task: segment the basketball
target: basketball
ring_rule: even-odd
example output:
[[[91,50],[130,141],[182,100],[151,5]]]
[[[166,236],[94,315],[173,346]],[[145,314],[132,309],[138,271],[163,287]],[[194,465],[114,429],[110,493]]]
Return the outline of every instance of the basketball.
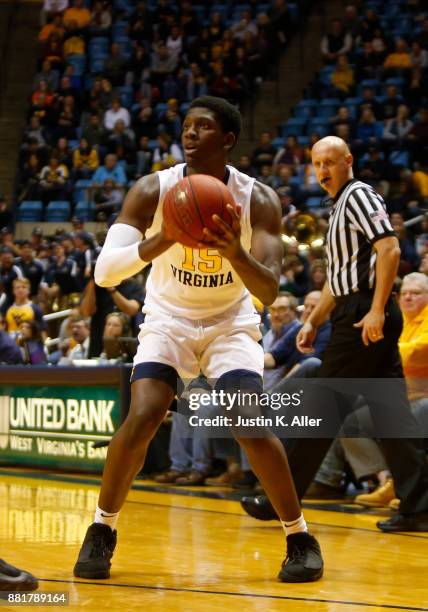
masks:
[[[163,206],[163,215],[166,226],[177,242],[193,248],[198,248],[199,243],[206,241],[203,232],[204,227],[218,232],[219,229],[212,220],[212,215],[216,214],[228,224],[232,224],[232,218],[226,207],[228,203],[236,208],[233,196],[223,182],[209,175],[197,174],[183,178],[167,192]]]

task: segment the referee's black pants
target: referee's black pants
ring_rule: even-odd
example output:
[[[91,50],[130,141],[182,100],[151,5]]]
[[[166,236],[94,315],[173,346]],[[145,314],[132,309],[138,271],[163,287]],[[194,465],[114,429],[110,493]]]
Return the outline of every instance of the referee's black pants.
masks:
[[[402,319],[401,312],[394,298],[389,299],[385,309],[384,339],[367,347],[363,343],[361,337],[361,328],[354,328],[353,324],[360,321],[369,310],[372,302],[372,295],[359,293],[337,299],[331,318],[332,326],[332,334],[317,376],[321,378],[390,378],[403,379],[403,374],[398,347],[398,340],[402,330]],[[380,432],[385,426],[385,419],[391,419],[402,425],[402,431],[412,432],[411,437],[401,438],[385,438],[381,440],[382,448],[393,477],[396,494],[401,500],[400,511],[404,514],[428,511],[428,467],[423,441],[418,438],[418,425],[412,414],[407,398],[405,383],[397,385],[391,414],[385,413],[376,402],[366,399],[370,409],[375,429]],[[298,495],[301,499],[312,481],[334,437],[298,438],[287,444],[287,452]],[[342,420],[347,416],[344,410],[339,419],[336,412],[333,421],[334,432],[330,421],[328,436],[333,436],[338,433]]]

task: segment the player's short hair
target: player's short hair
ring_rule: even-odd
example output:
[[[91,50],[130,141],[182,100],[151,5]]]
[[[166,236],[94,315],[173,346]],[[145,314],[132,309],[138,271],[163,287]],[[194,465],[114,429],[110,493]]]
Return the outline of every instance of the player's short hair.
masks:
[[[237,142],[242,126],[241,115],[238,109],[224,98],[212,96],[200,96],[192,101],[189,108],[190,109],[198,107],[205,108],[213,112],[220,124],[224,133],[232,132],[235,136]]]

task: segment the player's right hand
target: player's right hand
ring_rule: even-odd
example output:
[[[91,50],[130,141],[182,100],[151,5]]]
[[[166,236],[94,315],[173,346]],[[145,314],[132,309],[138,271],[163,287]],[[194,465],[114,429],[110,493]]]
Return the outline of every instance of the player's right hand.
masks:
[[[300,352],[305,354],[309,354],[314,352],[313,343],[315,339],[317,331],[311,324],[305,323],[298,333],[296,339],[296,344],[297,348]]]

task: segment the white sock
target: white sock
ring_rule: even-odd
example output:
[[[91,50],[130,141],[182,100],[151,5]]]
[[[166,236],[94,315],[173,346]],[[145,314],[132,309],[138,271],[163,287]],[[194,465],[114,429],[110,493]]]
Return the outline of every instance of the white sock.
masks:
[[[114,531],[118,520],[120,511],[115,513],[109,513],[103,510],[98,506],[97,506],[95,514],[94,522],[102,524],[107,525]]]
[[[308,530],[306,522],[302,513],[298,518],[293,521],[286,521],[280,520],[286,535],[286,537],[293,534],[303,532],[307,532]]]

